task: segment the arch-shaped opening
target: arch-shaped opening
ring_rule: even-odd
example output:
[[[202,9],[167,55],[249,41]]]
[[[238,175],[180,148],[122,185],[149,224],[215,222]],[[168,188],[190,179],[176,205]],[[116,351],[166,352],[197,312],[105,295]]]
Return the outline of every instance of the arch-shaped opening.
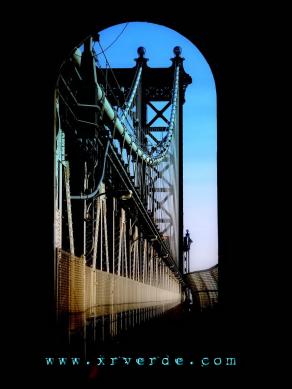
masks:
[[[143,22],[130,22],[116,25],[94,33],[79,43],[62,64],[55,93],[55,246],[57,254],[57,307],[60,313],[88,313],[95,318],[116,315],[114,321],[123,320],[121,314],[126,311],[135,320],[137,314],[153,317],[173,307],[189,297],[191,291],[183,274],[215,267],[218,261],[216,91],[214,77],[206,60],[194,44],[177,32],[165,26]],[[193,245],[185,247],[183,237],[184,229],[190,230]],[[74,324],[69,321],[69,331],[74,330]],[[117,331],[110,327],[111,337]]]
[[[99,32],[99,42],[94,43],[94,48],[97,60],[102,68],[127,68],[135,66],[136,49],[142,45],[146,47],[146,55],[149,67],[169,67],[173,47],[177,45],[182,48],[184,60],[184,68],[193,80],[186,90],[183,117],[183,190],[184,202],[183,206],[184,220],[184,228],[190,231],[193,243],[191,247],[189,271],[205,269],[215,265],[218,261],[217,193],[217,155],[216,90],[214,77],[206,59],[193,43],[177,32],[167,27],[153,23],[139,22],[128,22],[109,27]],[[147,111],[148,121],[154,118],[158,110],[163,109],[163,102],[156,101]],[[159,117],[155,126],[163,126],[165,117],[170,117],[170,106],[164,111],[164,117]],[[75,59],[79,62],[84,46],[82,41],[74,55]],[[156,138],[161,141],[164,135],[158,132]]]

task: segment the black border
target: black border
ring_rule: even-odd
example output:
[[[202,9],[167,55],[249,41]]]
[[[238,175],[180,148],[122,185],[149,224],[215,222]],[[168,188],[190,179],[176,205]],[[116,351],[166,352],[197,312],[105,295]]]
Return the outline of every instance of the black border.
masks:
[[[146,21],[165,25],[176,30],[194,43],[206,58],[213,72],[217,88],[218,151],[219,250],[220,308],[214,327],[218,333],[218,343],[215,348],[240,352],[242,366],[247,365],[250,352],[250,343],[244,341],[247,334],[247,311],[250,300],[245,283],[247,263],[251,263],[250,248],[248,244],[249,226],[251,212],[249,198],[249,175],[252,162],[247,156],[250,150],[250,136],[248,95],[249,75],[246,49],[248,36],[239,18],[222,19],[219,14],[211,16],[208,11],[202,12],[195,9],[190,16],[185,17],[190,10],[185,7],[173,10],[154,12],[150,9],[132,12],[121,6],[124,12],[109,12],[92,5],[87,9],[72,5],[64,11],[54,8],[44,7],[41,16],[35,18],[26,36],[23,53],[25,63],[20,66],[22,79],[24,77],[26,97],[25,112],[28,127],[20,135],[20,186],[22,190],[22,203],[26,204],[23,210],[23,231],[20,244],[29,257],[29,263],[25,265],[24,275],[30,308],[24,307],[24,317],[30,317],[26,331],[29,344],[35,344],[32,365],[38,365],[38,359],[41,354],[52,342],[54,323],[53,286],[53,214],[52,209],[53,189],[53,138],[52,133],[53,91],[59,68],[65,55],[86,36],[97,29],[102,29],[115,24],[130,21]],[[208,333],[200,335],[205,337],[208,344]]]

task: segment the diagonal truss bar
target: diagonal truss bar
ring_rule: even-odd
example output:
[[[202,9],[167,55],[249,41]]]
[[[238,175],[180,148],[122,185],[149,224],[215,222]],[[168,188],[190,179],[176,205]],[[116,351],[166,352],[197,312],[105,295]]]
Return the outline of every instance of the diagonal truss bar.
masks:
[[[156,113],[155,117],[151,119],[152,120],[148,123],[147,124],[147,128],[149,125],[149,127],[159,118],[160,118],[165,121],[169,126],[170,122],[170,121],[166,119],[164,115],[163,116],[163,112],[167,110],[171,104],[171,101],[166,104],[163,108],[162,110],[158,110],[149,100],[147,103]]]

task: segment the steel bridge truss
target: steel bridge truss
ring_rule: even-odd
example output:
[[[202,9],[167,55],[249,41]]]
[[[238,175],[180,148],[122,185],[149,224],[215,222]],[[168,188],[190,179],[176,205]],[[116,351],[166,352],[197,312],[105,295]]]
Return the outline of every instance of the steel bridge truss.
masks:
[[[179,211],[182,199],[179,188],[182,184],[181,156],[182,108],[186,86],[192,81],[184,71],[182,64],[183,60],[177,51],[171,67],[154,69],[148,67],[144,48],[139,48],[135,67],[127,69],[104,69],[99,66],[93,48],[92,37],[85,41],[81,62],[74,52],[62,66],[55,94],[56,107],[55,120],[56,145],[55,154],[55,226],[57,310],[59,314],[67,313],[86,312],[105,315],[107,305],[116,305],[115,312],[128,311],[130,303],[140,308],[166,303],[170,306],[180,301],[185,284],[180,269],[182,217]],[[158,120],[162,120],[166,126],[157,125]],[[167,109],[171,110],[170,117],[166,117]],[[150,109],[155,113],[150,119]],[[158,108],[157,102],[165,104]]]

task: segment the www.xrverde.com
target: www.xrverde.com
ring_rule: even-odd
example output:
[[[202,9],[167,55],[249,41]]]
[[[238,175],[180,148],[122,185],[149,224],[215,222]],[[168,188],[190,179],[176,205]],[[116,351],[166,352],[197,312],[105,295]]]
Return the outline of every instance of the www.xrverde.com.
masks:
[[[144,357],[140,356],[135,357],[117,356],[106,357],[102,355],[92,360],[87,360],[77,357],[44,357],[44,362],[46,366],[112,366],[152,366],[187,366],[187,365],[205,368],[210,367],[231,367],[238,366],[238,358],[229,356],[230,357],[218,357],[220,356],[212,357],[204,356],[200,358],[187,359],[180,356],[175,357],[163,356]]]

